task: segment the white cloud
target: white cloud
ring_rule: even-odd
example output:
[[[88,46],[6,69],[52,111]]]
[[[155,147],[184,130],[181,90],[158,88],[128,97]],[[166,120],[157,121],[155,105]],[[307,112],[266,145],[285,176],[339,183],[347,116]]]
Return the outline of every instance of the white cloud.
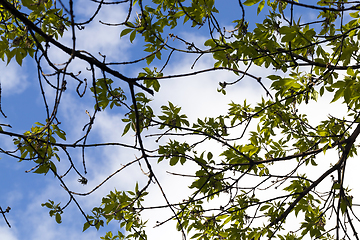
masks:
[[[3,223],[1,227],[0,225],[0,239],[5,240],[17,240],[19,239],[15,236],[14,231],[13,229],[8,228],[8,226],[4,224]]]
[[[14,58],[7,66],[5,62],[0,62],[0,67],[1,77],[0,75],[1,91],[2,97],[21,93],[27,88],[28,84],[27,77],[28,77],[26,63],[27,61],[23,63],[24,65],[23,67],[19,66],[15,61]]]
[[[131,45],[129,41],[120,41],[120,33],[123,27],[115,26],[109,26],[105,24],[101,24],[99,21],[107,23],[121,23],[126,18],[127,10],[122,4],[108,5],[104,4],[94,20],[88,24],[84,25],[84,29],[75,28],[76,46],[76,50],[84,50],[102,61],[102,57],[98,54],[100,53],[107,56],[106,61],[116,60],[117,61],[128,61],[130,53],[126,49]],[[87,20],[95,13],[98,4],[86,1],[77,1],[73,10],[76,12],[75,21],[80,22]],[[60,40],[61,42],[66,44],[68,47],[72,48],[72,29],[68,27],[68,30]],[[69,56],[66,56],[64,60],[67,60]],[[61,51],[56,53],[61,55]]]

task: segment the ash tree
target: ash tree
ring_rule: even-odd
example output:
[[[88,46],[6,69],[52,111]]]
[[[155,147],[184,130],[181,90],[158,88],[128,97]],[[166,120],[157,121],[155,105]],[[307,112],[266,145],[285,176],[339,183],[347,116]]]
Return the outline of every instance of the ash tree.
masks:
[[[85,21],[78,20],[73,1],[11,0],[0,0],[0,58],[6,62],[15,61],[21,66],[25,56],[35,63],[38,74],[33,83],[39,85],[39,94],[43,96],[46,119],[40,119],[27,132],[15,132],[3,121],[0,134],[13,139],[14,149],[5,149],[1,145],[1,153],[21,162],[31,161],[34,167],[28,171],[55,177],[69,197],[67,204],[50,200],[43,205],[59,224],[64,214],[77,214],[66,211],[68,206],[75,205],[84,218],[84,231],[92,227],[98,229],[113,221],[120,223],[118,232],[107,232],[103,239],[147,239],[146,220],[141,217],[144,212],[154,211],[166,208],[170,214],[157,223],[160,230],[164,223],[173,221],[184,239],[358,239],[359,220],[357,199],[350,190],[357,187],[356,181],[345,183],[349,162],[357,160],[357,139],[360,132],[359,108],[360,102],[359,50],[360,2],[343,0],[326,1],[266,0],[226,1],[200,0],[184,1],[156,0],[148,1],[126,0],[122,1],[94,0],[88,2],[97,6],[91,17]],[[219,70],[233,73],[233,82],[220,81],[217,90],[219,97],[246,80],[256,82],[260,101],[251,104],[246,101],[228,103],[228,114],[208,117],[191,122],[178,104],[170,102],[155,110],[151,103],[162,89],[161,83]],[[144,41],[141,57],[125,62],[108,62],[105,51],[97,56],[77,44],[76,35],[90,24],[110,25],[109,31],[116,31],[123,42]],[[88,183],[86,165],[90,164],[86,156],[88,149],[103,147],[111,150],[114,146],[123,150],[136,152],[137,156],[129,160],[90,192],[76,192],[69,188],[68,173],[77,174],[80,184]],[[79,100],[85,95],[92,95],[94,108],[80,138],[68,140],[58,111],[63,94],[70,90],[75,91]],[[120,114],[125,127],[120,135],[134,135],[132,143],[104,141],[93,144],[86,143],[97,123],[95,116],[114,111]],[[133,185],[120,190],[117,185],[89,212],[84,210],[78,200],[82,196],[90,195],[110,178],[124,173],[129,165],[140,165],[139,169],[147,180],[132,179]],[[182,196],[182,202],[171,202],[157,171],[153,170],[156,165],[164,162],[176,168],[178,178],[191,179],[191,194]],[[312,108],[322,98],[330,100],[326,103],[339,102],[346,113],[340,117],[329,115],[315,124],[309,120],[302,110]],[[93,21],[100,12],[113,7],[127,9],[127,16],[117,22]],[[174,62],[174,56],[193,56],[194,61],[189,63],[187,73],[167,74],[167,67]],[[161,192],[165,205],[148,205],[153,193],[149,190],[154,184]],[[82,74],[69,70],[76,60],[85,63],[91,77],[86,80]],[[217,10],[228,4],[236,7],[237,17],[224,23],[227,12]],[[134,66],[141,66],[142,70],[133,76],[126,76],[118,66]],[[207,39],[200,45],[189,40],[184,32],[204,35]],[[48,53],[53,48],[68,55],[68,61],[60,62]],[[197,63],[208,56],[214,59],[213,66],[196,69]],[[60,40],[64,33],[72,37],[72,43],[66,46]],[[11,215],[10,207],[0,210],[5,221],[10,226],[7,216]],[[56,169],[60,161],[69,165],[64,173]],[[259,75],[259,66],[271,73],[265,78]],[[148,147],[144,137],[149,137],[156,148]],[[301,14],[310,13],[317,17],[310,21]],[[192,175],[181,173],[190,163]],[[77,84],[73,90],[66,87],[69,82]],[[214,151],[210,144],[223,150],[220,154]],[[315,169],[316,174],[308,174],[309,169]],[[259,17],[251,16],[255,9]],[[82,161],[74,161],[80,154]],[[46,90],[56,94],[47,95]],[[240,86],[239,95],[243,94]]]

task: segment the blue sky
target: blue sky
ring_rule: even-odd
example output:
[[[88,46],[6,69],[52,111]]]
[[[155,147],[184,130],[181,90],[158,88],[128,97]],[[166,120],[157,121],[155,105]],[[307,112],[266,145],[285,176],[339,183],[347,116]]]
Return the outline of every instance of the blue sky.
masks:
[[[114,223],[98,232],[93,227],[82,234],[82,228],[85,220],[73,203],[63,213],[63,223],[59,225],[48,214],[48,210],[40,205],[49,199],[65,204],[68,200],[67,193],[59,186],[59,182],[50,174],[45,176],[25,172],[35,165],[31,162],[20,162],[3,154],[0,160],[0,205],[4,210],[8,205],[12,208],[7,217],[12,227],[10,230],[0,218],[0,240],[41,239],[53,240],[97,239],[109,230],[118,230],[118,224]],[[252,79],[246,79],[236,86],[228,89],[228,94],[224,96],[216,91],[219,81],[234,81],[233,74],[222,72],[213,72],[184,79],[162,80],[160,92],[155,95],[152,107],[158,114],[160,106],[170,101],[182,107],[183,112],[188,115],[191,121],[208,116],[215,116],[227,113],[227,104],[233,101],[243,102],[244,98],[249,102],[259,101],[265,93]],[[8,118],[2,118],[1,123],[10,124],[14,127],[10,130],[20,133],[26,131],[36,122],[43,122],[46,117],[43,101],[39,89],[35,66],[31,59],[26,59],[21,68],[14,61],[8,65],[0,63],[0,79],[2,87],[2,108]],[[98,20],[109,22],[118,22],[124,19],[127,9],[119,6],[114,7],[110,5],[103,8],[97,18],[85,30],[76,32],[78,48],[86,50],[97,56],[98,51],[107,56],[107,61],[129,61],[143,55],[140,36],[131,45],[127,37],[119,38],[121,28],[107,27],[99,24]],[[65,179],[72,191],[85,192],[90,190],[131,159],[141,156],[139,152],[116,147],[87,149],[86,152],[89,184],[85,187],[77,182],[78,175],[71,174]],[[67,132],[67,139],[71,143],[83,135],[82,128],[90,120],[85,111],[93,112],[94,101],[89,90],[83,98],[78,97],[75,90],[78,83],[69,80],[67,90],[64,94],[59,111],[60,127]],[[124,112],[116,110],[100,112],[97,116],[95,124],[88,142],[119,142],[131,144],[135,141],[131,134],[121,137],[123,126],[121,119]],[[77,197],[86,212],[93,207],[99,205],[102,197],[115,188],[119,190],[133,190],[135,180],[143,183],[146,179],[136,165],[118,174],[93,194],[87,198]],[[164,173],[167,171],[176,171],[163,162],[154,168],[164,184],[164,188],[173,202],[181,201],[189,191],[186,186],[187,181]],[[161,228],[152,228],[156,221],[164,220],[172,214],[169,210],[145,213],[144,219],[149,218],[149,239],[181,239],[181,235],[172,229],[176,222],[170,223]],[[329,109],[330,95],[312,107],[303,109],[315,123],[329,114],[341,116],[347,110],[335,103]],[[195,56],[176,56],[167,68],[165,74],[188,73]],[[231,20],[240,14],[239,9],[234,7],[238,1],[229,1],[229,4],[221,4],[218,8],[222,14],[220,23],[224,26],[231,26]],[[85,19],[92,14],[96,6],[88,1],[83,0],[75,2],[76,18]],[[200,31],[186,31],[181,27],[177,33],[200,46],[207,37]],[[142,63],[132,66],[115,67],[128,76],[135,76],[146,65]],[[75,72],[82,71],[81,78],[90,78],[86,70],[87,65],[76,59],[70,67]],[[164,203],[156,187],[152,185],[153,195],[147,201],[147,205]],[[196,65],[195,69],[209,68],[213,66],[213,59],[204,56]],[[11,137],[0,135],[1,147],[8,150],[14,149]],[[51,55],[59,64],[68,58],[55,48],[51,48]],[[69,150],[73,155],[74,163],[82,170],[81,154],[78,149]],[[252,72],[264,77],[274,72],[270,69],[253,68]],[[68,166],[65,156],[60,154],[65,160],[60,162],[58,170],[65,172]],[[145,143],[148,148],[156,149],[154,138],[146,138]],[[247,9],[246,16],[249,21],[256,17],[256,6],[250,13]],[[54,93],[50,88],[45,88],[51,107]],[[70,31],[60,41],[70,46],[71,40]],[[220,153],[221,147],[210,145],[204,146]],[[310,12],[303,12],[303,18],[314,18]],[[183,173],[191,170],[191,164],[186,169],[175,169]],[[117,83],[128,91],[125,83]],[[162,139],[159,144],[164,143],[166,139]],[[180,179],[182,184],[178,184]]]

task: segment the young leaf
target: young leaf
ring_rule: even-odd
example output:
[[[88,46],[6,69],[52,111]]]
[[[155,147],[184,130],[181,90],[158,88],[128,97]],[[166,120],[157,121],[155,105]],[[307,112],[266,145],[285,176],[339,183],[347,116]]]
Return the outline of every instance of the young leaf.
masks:
[[[132,31],[134,30],[130,28],[127,28],[123,30],[122,31],[120,34],[120,38],[126,35]]]
[[[130,35],[130,42],[132,43],[134,41],[136,34],[136,30],[133,30]]]
[[[246,0],[243,4],[247,6],[251,6],[259,2],[260,1],[262,0]]]
[[[86,222],[83,227],[83,232],[89,228],[91,226],[89,222]]]
[[[59,225],[62,221],[61,222],[61,217],[60,213],[56,213],[55,218],[56,221]]]
[[[262,10],[263,9],[265,4],[265,0],[262,0],[259,4],[257,10],[257,14],[259,14]]]

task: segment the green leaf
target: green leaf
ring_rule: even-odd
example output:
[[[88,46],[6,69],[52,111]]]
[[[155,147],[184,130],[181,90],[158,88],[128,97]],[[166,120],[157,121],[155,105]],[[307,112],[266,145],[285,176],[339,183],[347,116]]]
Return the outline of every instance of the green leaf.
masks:
[[[136,30],[133,30],[131,34],[130,35],[130,42],[132,43],[134,41],[136,34]]]
[[[50,167],[49,164],[45,163],[41,164],[34,172],[35,173],[41,174],[45,174],[49,171]]]
[[[218,61],[214,63],[214,68],[216,68],[220,67],[221,63],[221,61]]]
[[[83,232],[89,228],[91,226],[89,222],[86,222],[83,227]]]
[[[262,0],[259,4],[257,11],[257,14],[259,14],[262,10],[263,9],[265,4],[265,0]]]
[[[269,205],[265,205],[261,207],[260,210],[261,211],[263,211],[269,208],[271,206]]]
[[[276,80],[281,79],[281,77],[276,75],[269,75],[266,77],[272,80]]]
[[[58,224],[59,224],[63,221],[61,221],[61,217],[60,213],[56,213],[55,215],[55,219]]]
[[[130,123],[126,124],[126,125],[123,132],[122,136],[124,136],[129,130],[132,123],[131,121]]]
[[[179,159],[179,157],[173,157],[171,158],[169,164],[170,162],[170,166],[174,166],[178,163]]]
[[[331,103],[336,101],[340,98],[344,96],[344,90],[346,89],[342,88],[338,90],[335,92],[335,93],[334,97],[331,102]]]
[[[359,18],[359,11],[355,11],[357,12],[350,12],[349,15],[354,18]]]
[[[128,221],[126,224],[126,228],[125,226],[126,231],[130,231],[132,226],[134,222],[132,221]]]
[[[149,66],[150,64],[154,59],[155,58],[155,54],[152,55],[146,58],[146,61]]]
[[[243,4],[247,6],[251,6],[259,2],[260,1],[262,0],[246,0]]]
[[[336,190],[339,190],[341,186],[341,184],[339,183],[334,183],[332,188]]]
[[[208,39],[208,40],[204,42],[204,46],[206,46],[215,47],[216,45],[216,44],[213,39]]]
[[[104,223],[103,220],[100,220],[96,222],[95,227],[98,231],[102,225],[103,226]]]
[[[60,130],[57,126],[53,125],[55,130],[55,134],[63,140],[66,141],[66,135],[65,137],[66,133],[62,130]]]
[[[17,47],[16,52],[15,58],[17,62],[20,66],[22,66],[22,62],[24,58],[25,56],[26,58],[26,53],[23,49],[19,48],[18,49]]]
[[[7,60],[7,65],[10,63],[11,59],[15,56],[16,52],[16,49],[12,49],[14,50],[8,51],[6,52]]]
[[[126,35],[132,31],[134,30],[130,28],[127,28],[123,30],[122,31],[120,34],[120,38]]]

